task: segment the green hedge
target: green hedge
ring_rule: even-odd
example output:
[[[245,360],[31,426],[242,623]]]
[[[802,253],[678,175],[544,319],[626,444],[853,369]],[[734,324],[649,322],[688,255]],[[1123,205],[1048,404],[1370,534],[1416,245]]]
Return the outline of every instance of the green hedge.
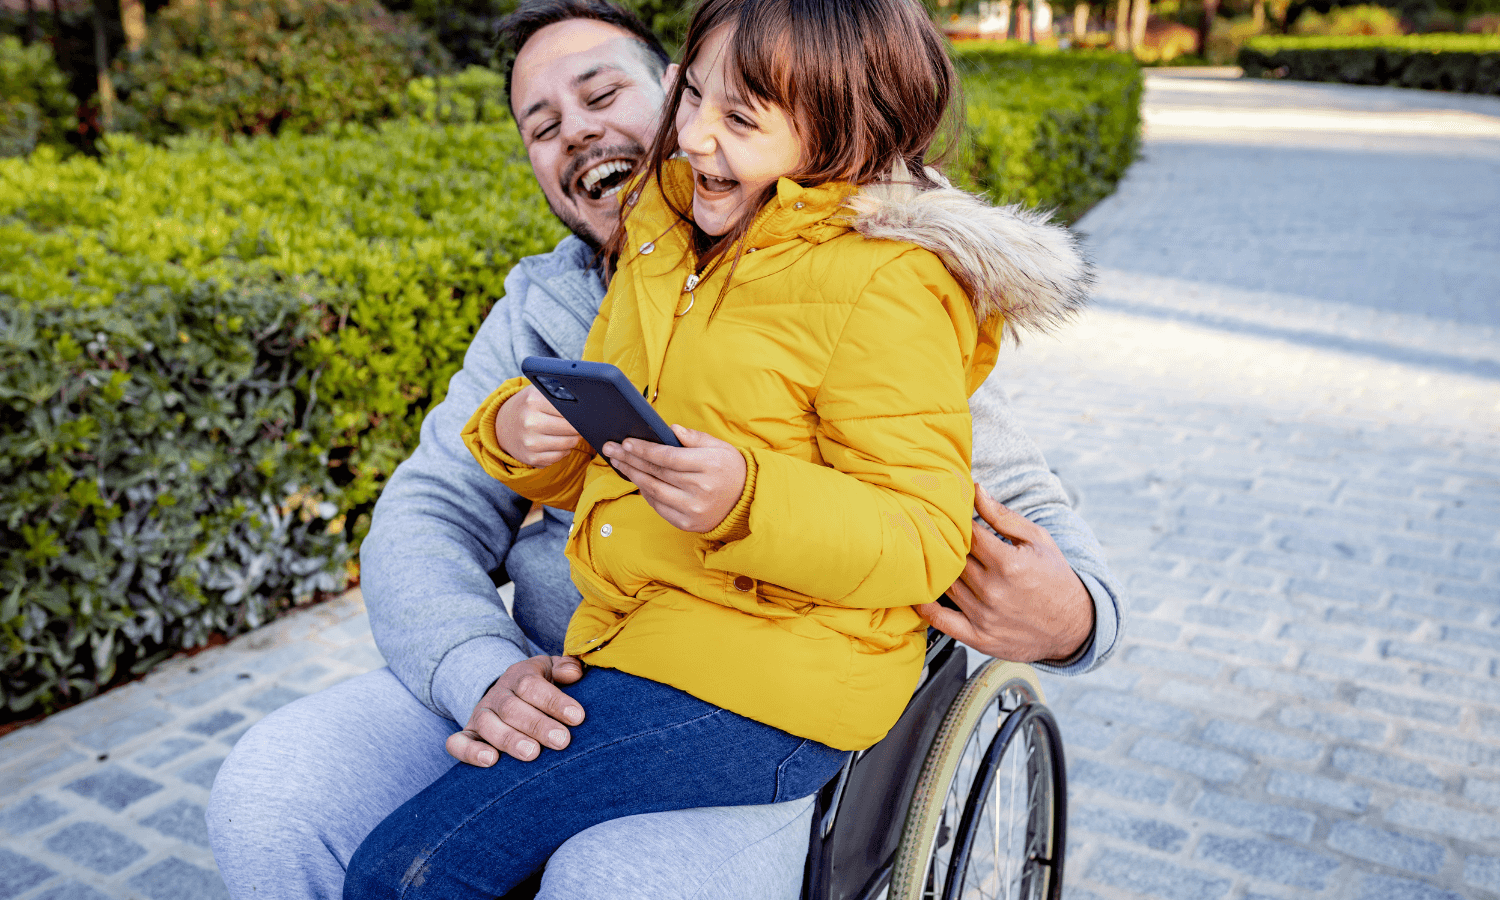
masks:
[[[68,90],[66,79],[57,66],[50,48],[42,42],[26,47],[15,37],[0,37],[0,157],[24,156],[40,145],[48,145],[65,150],[68,146],[65,137],[78,125],[75,116],[77,101]]]
[[[156,146],[125,135],[108,139],[99,160],[41,149],[28,160],[0,160],[0,687],[7,717],[36,713],[90,694],[125,671],[142,671],[167,652],[248,628],[321,590],[340,588],[381,485],[414,446],[424,412],[442,396],[464,350],[518,257],[549,250],[563,234],[537,191],[492,71],[473,70],[451,79],[414,81],[392,104],[411,114],[373,129],[345,126],[315,135],[222,139],[199,135]],[[959,179],[1005,200],[1056,207],[1070,217],[1108,192],[1135,152],[1140,82],[1135,66],[1117,57],[961,53],[974,123]]]
[[[1112,191],[1138,153],[1143,79],[1138,64],[1128,55],[1103,52],[1061,52],[976,42],[959,46],[954,61],[962,76],[967,105],[966,139],[951,167],[958,184],[989,194],[995,201],[1053,208],[1060,219],[1072,222]]]
[[[379,487],[415,443],[422,414],[443,392],[479,322],[517,258],[547,250],[563,235],[534,188],[513,127],[507,122],[436,126],[412,118],[370,131],[223,142],[204,137],[156,148],[122,136],[110,140],[101,161],[40,151],[27,160],[0,160],[0,482],[0,694],[11,717],[87,696],[117,674],[116,659],[140,671],[162,653],[204,643],[213,631],[241,632],[317,589],[338,589]]]
[[[164,8],[152,19],[149,42],[138,54],[128,55],[118,85],[126,99],[117,127],[155,140],[172,135],[203,132],[219,135],[277,134],[283,128],[309,133],[338,123],[371,123],[393,115],[387,100],[416,75],[431,75],[446,66],[447,53],[411,21],[388,13],[376,0],[220,0],[210,3],[179,3]]]
[[[1249,77],[1272,75],[1290,79],[1408,87],[1500,95],[1500,35],[1427,34],[1402,37],[1266,37],[1249,40],[1239,53],[1239,63]]]

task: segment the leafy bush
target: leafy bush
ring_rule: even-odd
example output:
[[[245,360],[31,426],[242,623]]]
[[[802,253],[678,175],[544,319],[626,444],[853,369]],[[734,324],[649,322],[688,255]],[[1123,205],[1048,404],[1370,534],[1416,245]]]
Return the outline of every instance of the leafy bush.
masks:
[[[58,68],[47,45],[39,43],[26,47],[15,37],[0,37],[0,157],[24,156],[42,144],[66,149],[66,135],[76,127],[76,100],[68,91],[65,78]]]
[[[92,692],[122,670],[142,670],[166,652],[250,627],[315,590],[337,589],[384,480],[416,444],[419,424],[459,366],[465,348],[518,257],[548,251],[563,234],[536,189],[494,72],[474,69],[453,78],[417,80],[386,101],[412,115],[371,128],[341,126],[321,134],[229,139],[198,135],[156,146],[124,134],[107,139],[99,161],[41,149],[26,160],[0,160],[0,690],[6,716],[30,715]],[[1070,219],[1109,191],[1135,153],[1140,74],[1126,56],[982,51],[960,53],[969,98],[972,142],[958,179],[1003,200],[1054,206]]]
[[[1500,36],[1432,34],[1401,37],[1300,37],[1258,38],[1246,44],[1238,59],[1247,76],[1273,75],[1301,80],[1386,85],[1500,95]]]
[[[400,109],[406,114],[431,124],[509,123],[510,114],[502,75],[493,70],[473,65],[459,74],[412,79],[400,96],[393,99],[392,106]]]
[[[91,693],[112,674],[109,662],[125,652],[141,665],[157,651],[201,644],[210,630],[241,631],[329,576],[342,585],[342,563],[367,526],[367,511],[392,468],[412,450],[425,409],[441,397],[470,339],[518,257],[548,250],[564,233],[544,206],[511,123],[432,126],[406,119],[342,133],[224,141],[196,136],[160,148],[123,135],[107,140],[103,159],[60,158],[45,148],[26,160],[0,160],[0,337],[5,345],[0,460],[0,703],[13,716]],[[126,411],[108,414],[106,390],[125,398]]]
[[[326,454],[312,436],[329,434],[329,407],[308,401],[322,371],[308,368],[302,353],[318,331],[305,292],[271,282],[211,285],[129,287],[105,303],[76,304],[61,294],[16,306],[8,296],[0,326],[0,585],[0,639],[5,663],[0,683],[8,710],[20,711],[86,695],[121,669],[139,671],[181,647],[204,643],[213,632],[238,632],[260,624],[297,599],[340,588],[349,546],[334,526],[338,512]]]
[[[959,45],[954,59],[962,77],[967,103],[967,146],[961,147],[952,167],[957,183],[987,193],[996,201],[1054,208],[1059,219],[1074,221],[1112,190],[1134,159],[1138,148],[1143,80],[1138,66],[1129,55],[1098,52],[1056,52],[983,42]]]
[[[498,44],[498,27],[501,20],[516,8],[518,0],[388,0],[387,6],[393,10],[406,11],[432,33],[460,66],[475,65],[499,69],[504,62]],[[681,44],[696,0],[612,0],[638,15],[663,41],[670,54]]]
[[[1469,19],[1465,26],[1465,32],[1473,34],[1495,35],[1500,34],[1500,14],[1484,14]]]
[[[436,73],[447,60],[443,51],[413,23],[388,13],[374,0],[220,0],[214,3],[180,3],[163,9],[152,22],[148,45],[125,66],[120,86],[128,101],[119,126],[152,140],[195,131],[219,136],[276,133],[283,129],[309,133],[339,123],[370,123],[393,114],[388,99],[415,75]]]
[[[1291,30],[1296,35],[1351,36],[1398,36],[1404,33],[1399,17],[1389,9],[1375,5],[1333,7],[1326,16],[1312,9],[1305,10],[1293,23]]]
[[[1196,29],[1180,23],[1155,20],[1148,25],[1143,46],[1137,47],[1134,52],[1137,59],[1146,64],[1169,63],[1180,57],[1194,53],[1198,50],[1198,34]]]

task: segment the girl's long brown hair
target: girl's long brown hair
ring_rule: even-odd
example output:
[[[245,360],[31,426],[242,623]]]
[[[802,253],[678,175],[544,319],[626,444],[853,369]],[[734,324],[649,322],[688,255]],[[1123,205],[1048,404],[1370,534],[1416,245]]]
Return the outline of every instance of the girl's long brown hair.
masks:
[[[928,154],[938,136],[955,137],[958,124],[952,113],[957,78],[940,36],[918,0],[704,0],[695,13],[684,42],[680,67],[647,158],[647,173],[661,187],[663,166],[679,152],[675,121],[686,83],[685,75],[710,35],[726,25],[732,31],[726,69],[730,84],[748,98],[782,108],[793,121],[804,149],[802,165],[787,177],[806,187],[835,182],[863,185],[890,180],[899,161],[911,179],[927,185]],[[733,246],[736,265],[755,215],[775,194],[774,182],[748,208],[728,233],[713,241],[699,257],[717,267]],[[605,250],[611,272],[625,245],[624,219],[631,212],[628,206]],[[690,210],[671,207],[681,220],[691,222]]]

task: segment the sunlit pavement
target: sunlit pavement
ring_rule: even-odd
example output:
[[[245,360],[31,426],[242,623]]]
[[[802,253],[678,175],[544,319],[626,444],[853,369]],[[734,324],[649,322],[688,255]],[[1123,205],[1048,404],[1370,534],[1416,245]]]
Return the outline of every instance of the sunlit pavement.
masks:
[[[1500,98],[1224,78],[1219,72],[1165,72],[1148,77],[1144,154],[1119,191],[1078,224],[1101,271],[1095,311],[1055,338],[1033,338],[1003,362],[1021,417],[1083,499],[1083,509],[1130,586],[1135,613],[1121,657],[1092,677],[1046,682],[1070,752],[1072,809],[1066,897],[1193,899],[1257,897],[1419,900],[1500,895],[1500,329]]]
[[[1068,898],[1419,900],[1500,896],[1500,277],[1500,100],[1383,89],[1226,80],[1221,71],[1151,74],[1144,155],[1119,191],[1078,224],[1101,271],[1095,310],[1054,337],[1029,338],[1001,364],[1023,419],[1072,486],[1130,588],[1136,610],[1120,657],[1093,677],[1046,683],[1065,730],[1073,783]],[[357,593],[295,615],[0,740],[0,900],[223,898],[201,820],[213,776],[236,737],[273,708],[380,664]]]

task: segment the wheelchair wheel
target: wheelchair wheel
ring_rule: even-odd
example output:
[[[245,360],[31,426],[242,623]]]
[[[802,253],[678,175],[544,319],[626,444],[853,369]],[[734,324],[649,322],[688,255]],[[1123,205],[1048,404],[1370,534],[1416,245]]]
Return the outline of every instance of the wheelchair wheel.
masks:
[[[1066,813],[1066,780],[1060,733],[1044,704],[1034,669],[1018,664],[991,660],[968,680],[950,708],[923,765],[893,865],[888,900],[1012,900],[1057,900],[1061,895]]]

